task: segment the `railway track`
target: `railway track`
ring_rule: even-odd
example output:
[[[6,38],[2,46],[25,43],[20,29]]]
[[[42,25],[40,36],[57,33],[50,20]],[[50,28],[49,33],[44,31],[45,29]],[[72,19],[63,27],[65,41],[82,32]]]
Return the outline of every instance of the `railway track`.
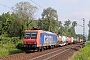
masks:
[[[0,57],[0,60],[62,60],[66,59],[67,60],[69,56],[70,57],[73,53],[74,52],[81,48],[82,47],[82,43],[76,43],[78,44],[73,44],[65,46],[52,49],[43,51],[41,52],[36,52],[30,53],[26,54],[28,53],[23,53],[11,55],[10,56]],[[71,55],[71,53],[72,53],[72,54]],[[67,57],[67,55],[68,55],[68,56]]]
[[[68,50],[70,49],[67,49],[65,50],[61,49],[50,53],[49,53],[42,55],[39,56],[31,59],[27,59],[30,60],[47,60],[52,58]],[[60,52],[61,51],[63,52]],[[58,52],[59,52],[59,53],[58,54]]]
[[[59,55],[71,50],[72,49],[76,50],[79,49],[77,47],[81,48],[81,45],[71,45],[73,46],[66,47],[52,52],[38,56],[27,60],[51,60]],[[61,60],[61,59],[60,58],[60,60]],[[77,49],[76,49],[76,48],[77,48]]]

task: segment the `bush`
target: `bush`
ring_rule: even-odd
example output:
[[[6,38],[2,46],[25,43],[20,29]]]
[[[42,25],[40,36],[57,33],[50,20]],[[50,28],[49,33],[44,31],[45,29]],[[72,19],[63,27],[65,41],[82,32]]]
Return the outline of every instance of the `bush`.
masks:
[[[14,54],[20,53],[24,51],[18,49],[14,49],[10,51],[9,50],[9,55]]]
[[[90,46],[90,41],[87,41],[85,44],[85,46]]]
[[[75,56],[73,60],[90,60],[90,41],[88,41],[85,43],[85,47],[81,49],[77,55]]]
[[[0,56],[5,56],[9,55],[9,51],[7,49],[3,48],[0,47]]]
[[[6,56],[12,54],[14,54],[22,52],[23,51],[19,50],[21,48],[22,44],[22,40],[19,39],[19,37],[10,37],[12,38],[8,37],[4,37],[0,36],[0,56]]]
[[[21,49],[22,51],[23,43],[21,42],[19,42],[16,46],[17,49]]]
[[[19,37],[12,37],[11,40],[12,43],[17,44],[18,42],[19,41],[20,41]]]

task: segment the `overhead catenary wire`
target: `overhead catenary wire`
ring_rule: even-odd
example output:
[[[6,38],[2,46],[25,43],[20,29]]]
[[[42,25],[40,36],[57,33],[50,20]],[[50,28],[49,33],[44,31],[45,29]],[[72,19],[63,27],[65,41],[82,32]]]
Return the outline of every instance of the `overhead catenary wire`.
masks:
[[[47,7],[49,5],[46,3],[42,0],[41,0]]]
[[[10,2],[14,4],[15,3],[10,0],[7,0]]]
[[[44,9],[44,8],[40,6],[40,5],[35,2],[31,0],[31,1],[43,9]],[[46,5],[49,5],[44,2],[45,1],[40,0]],[[79,26],[84,27],[82,25],[76,24]],[[59,14],[59,13],[58,12],[58,14]],[[65,18],[65,17],[64,16],[64,18]],[[60,19],[59,18],[59,20],[60,20]]]
[[[29,1],[31,1],[37,5],[41,8],[44,9],[44,8],[35,2],[31,0]]]
[[[15,10],[16,9],[12,9],[12,8],[0,3],[0,5],[10,9],[11,10]],[[12,11],[8,11],[10,12]],[[11,1],[11,3],[12,3],[12,2]]]
[[[11,10],[13,9],[5,5],[0,3],[0,5],[10,9]],[[7,12],[11,12],[13,11],[9,11]]]
[[[11,8],[5,5],[1,4],[0,5],[1,5],[10,9],[11,9]]]
[[[50,5],[46,3],[42,0],[41,0],[46,6]],[[58,12],[56,13],[59,15],[60,15]],[[60,20],[59,17],[58,20]]]

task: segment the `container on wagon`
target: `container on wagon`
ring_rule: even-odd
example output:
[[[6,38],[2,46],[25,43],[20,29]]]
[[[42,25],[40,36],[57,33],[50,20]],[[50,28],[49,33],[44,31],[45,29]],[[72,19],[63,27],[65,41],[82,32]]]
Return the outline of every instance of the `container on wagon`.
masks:
[[[58,44],[62,44],[62,36],[61,35],[57,35],[58,40]]]
[[[81,39],[81,42],[83,42],[83,39]]]
[[[73,43],[74,39],[75,38],[71,37],[71,43]]]
[[[66,45],[66,36],[58,36],[58,41],[60,46]]]
[[[66,36],[62,36],[62,44],[65,45],[66,45]]]
[[[66,41],[67,39],[67,44],[71,44],[72,42],[72,37],[71,36],[67,36]]]
[[[60,35],[58,35],[58,40],[61,41],[62,41],[62,36]]]
[[[34,49],[32,48],[36,49],[37,47],[40,48],[44,46],[46,46],[57,45],[58,44],[57,41],[58,43],[57,35],[54,33],[46,31],[40,30],[26,30],[25,33],[24,38],[24,42],[23,40],[24,44],[24,47],[28,49]]]
[[[77,42],[80,43],[81,41],[81,39],[79,38],[77,38]]]
[[[75,37],[73,40],[73,43],[77,43],[77,39]]]

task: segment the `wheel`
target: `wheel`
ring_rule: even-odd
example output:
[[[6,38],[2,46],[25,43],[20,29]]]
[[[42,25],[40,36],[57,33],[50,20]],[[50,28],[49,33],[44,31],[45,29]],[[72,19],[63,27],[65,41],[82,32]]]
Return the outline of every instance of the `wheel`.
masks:
[[[38,46],[37,51],[40,52],[41,50],[40,46],[39,48]]]
[[[44,51],[44,49],[45,48],[41,47],[41,51]]]

